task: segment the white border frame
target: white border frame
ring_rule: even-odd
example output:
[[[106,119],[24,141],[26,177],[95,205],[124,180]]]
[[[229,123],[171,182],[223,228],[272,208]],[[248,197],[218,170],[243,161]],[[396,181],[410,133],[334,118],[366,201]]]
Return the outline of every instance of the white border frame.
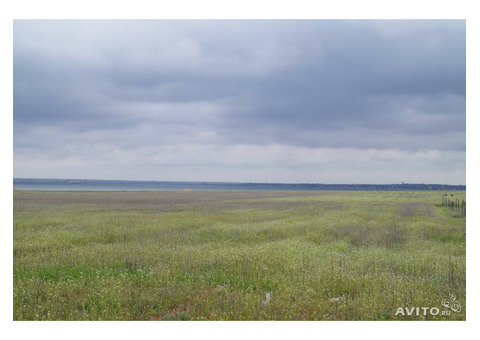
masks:
[[[226,338],[241,339],[253,336],[257,338],[296,338],[310,335],[315,338],[332,337],[338,338],[355,337],[401,339],[427,337],[433,339],[468,339],[475,336],[476,324],[479,314],[476,310],[479,282],[472,262],[479,256],[475,242],[478,238],[478,218],[474,208],[469,210],[467,226],[468,233],[467,262],[468,281],[467,288],[468,313],[466,322],[226,322],[13,322],[12,270],[12,232],[13,124],[12,47],[13,31],[13,19],[32,19],[37,18],[62,19],[174,19],[325,19],[341,18],[350,19],[467,19],[467,149],[467,181],[469,206],[477,204],[478,162],[471,156],[478,134],[475,130],[479,110],[478,99],[479,60],[480,56],[478,47],[479,17],[472,1],[416,0],[392,1],[366,0],[360,1],[348,0],[327,2],[299,0],[292,2],[282,0],[274,1],[178,0],[173,2],[138,0],[130,3],[124,0],[112,1],[87,0],[80,2],[54,0],[24,1],[4,0],[0,6],[2,47],[1,59],[2,107],[2,157],[5,161],[2,170],[2,273],[2,300],[1,317],[3,334],[7,334],[7,338],[40,338],[62,339],[66,337],[83,340],[87,337],[132,338],[141,336],[222,339]]]

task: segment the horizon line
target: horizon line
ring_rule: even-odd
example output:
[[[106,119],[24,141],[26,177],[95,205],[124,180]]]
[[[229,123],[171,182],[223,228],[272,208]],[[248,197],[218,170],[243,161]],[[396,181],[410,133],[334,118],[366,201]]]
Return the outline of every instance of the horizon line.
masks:
[[[76,181],[80,180],[89,181],[108,181],[112,182],[116,181],[131,182],[156,182],[163,183],[161,182],[180,183],[198,183],[221,184],[260,184],[303,185],[354,185],[358,186],[365,185],[379,185],[377,186],[386,185],[428,185],[451,186],[461,186],[466,187],[466,184],[455,184],[435,183],[405,182],[397,183],[393,182],[389,183],[345,183],[337,182],[333,183],[307,182],[263,182],[241,181],[210,181],[188,180],[147,180],[127,179],[129,180],[121,179],[109,179],[87,178],[48,178],[26,177],[13,177],[13,180],[55,180]]]

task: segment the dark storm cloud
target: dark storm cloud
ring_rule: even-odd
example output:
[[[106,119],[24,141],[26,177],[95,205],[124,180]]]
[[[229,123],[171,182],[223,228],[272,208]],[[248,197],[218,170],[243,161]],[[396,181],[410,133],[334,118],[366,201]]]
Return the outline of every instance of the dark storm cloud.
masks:
[[[137,147],[195,145],[241,145],[266,146],[275,144],[300,148],[386,149],[399,150],[408,154],[428,150],[465,152],[465,21],[439,20],[417,21],[316,21],[14,21],[14,152],[20,154],[28,146],[41,152],[71,152],[67,145],[104,143],[125,150]]]

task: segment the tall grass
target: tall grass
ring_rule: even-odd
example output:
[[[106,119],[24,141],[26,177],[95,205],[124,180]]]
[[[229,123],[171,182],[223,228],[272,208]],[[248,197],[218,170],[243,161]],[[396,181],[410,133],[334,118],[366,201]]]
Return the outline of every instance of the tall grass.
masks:
[[[323,192],[314,193],[268,192],[134,192],[14,192],[14,320],[381,320],[410,319],[465,320],[466,250],[465,218],[454,216],[448,208],[438,206],[442,194],[434,192]],[[463,308],[461,312],[434,316],[394,316],[398,307],[442,307],[440,302],[453,293]]]

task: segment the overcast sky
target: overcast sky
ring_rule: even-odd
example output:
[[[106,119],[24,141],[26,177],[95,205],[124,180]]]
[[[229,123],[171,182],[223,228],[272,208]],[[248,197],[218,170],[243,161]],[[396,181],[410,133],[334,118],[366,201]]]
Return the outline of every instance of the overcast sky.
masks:
[[[465,88],[466,72],[465,21],[419,21],[334,21],[330,20],[276,21],[18,21],[14,23],[13,87],[14,177],[262,182],[355,183],[430,183],[465,184],[466,138]]]

